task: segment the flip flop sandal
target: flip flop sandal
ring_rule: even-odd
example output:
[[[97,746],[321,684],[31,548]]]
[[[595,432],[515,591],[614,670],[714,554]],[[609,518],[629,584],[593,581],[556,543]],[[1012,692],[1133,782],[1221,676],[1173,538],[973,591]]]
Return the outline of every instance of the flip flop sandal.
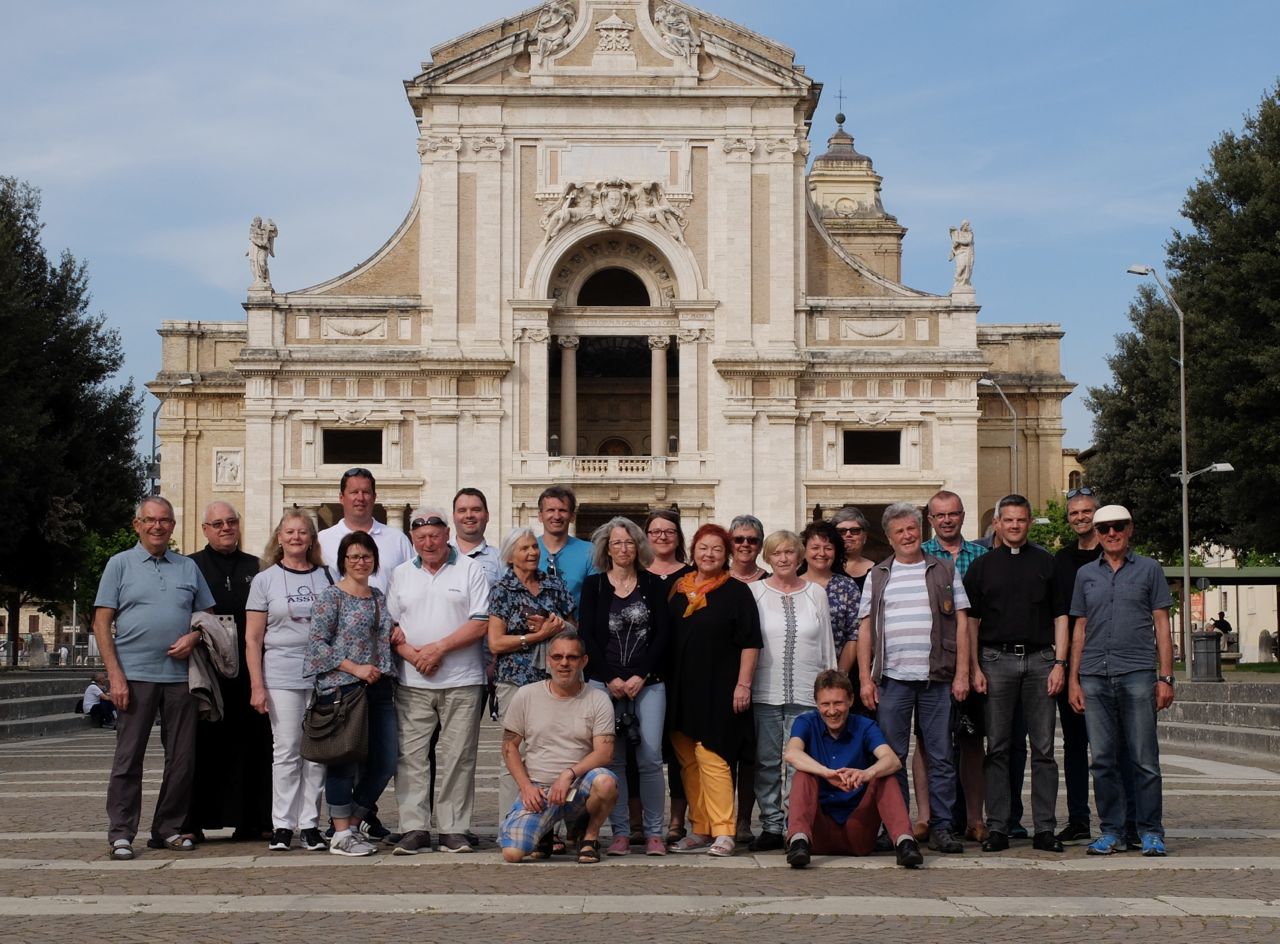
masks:
[[[171,851],[187,852],[194,851],[196,847],[190,838],[180,834],[176,834],[165,839],[161,839],[153,837],[147,841],[147,847],[151,849],[167,849]]]
[[[135,855],[132,845],[128,840],[120,839],[113,842],[110,851],[110,857],[116,861],[125,861],[134,859]]]
[[[555,838],[552,833],[548,833],[540,838],[534,850],[529,854],[528,859],[535,861],[541,861],[550,859],[555,852]],[[561,853],[563,853],[563,843],[561,843]]]
[[[577,860],[578,864],[594,864],[601,861],[599,840],[595,839],[583,839],[578,847]]]

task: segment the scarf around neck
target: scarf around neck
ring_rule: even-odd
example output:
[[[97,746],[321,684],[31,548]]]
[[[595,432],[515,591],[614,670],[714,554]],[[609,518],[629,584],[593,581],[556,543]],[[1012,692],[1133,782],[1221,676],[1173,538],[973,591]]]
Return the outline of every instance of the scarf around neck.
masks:
[[[696,569],[679,578],[674,587],[672,592],[684,594],[688,598],[688,603],[683,615],[685,619],[706,606],[707,596],[713,591],[724,585],[732,576],[727,570],[709,579],[701,579]]]

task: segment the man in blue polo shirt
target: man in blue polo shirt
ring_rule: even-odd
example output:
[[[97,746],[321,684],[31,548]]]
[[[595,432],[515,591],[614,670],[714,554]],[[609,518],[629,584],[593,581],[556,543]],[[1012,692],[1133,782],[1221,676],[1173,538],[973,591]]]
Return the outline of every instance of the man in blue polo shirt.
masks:
[[[1102,835],[1086,848],[1089,854],[1108,855],[1126,848],[1123,833],[1126,808],[1119,753],[1126,744],[1133,764],[1135,818],[1144,856],[1165,856],[1162,816],[1162,785],[1156,719],[1158,711],[1169,707],[1175,699],[1169,612],[1173,600],[1160,565],[1155,560],[1134,554],[1130,547],[1134,527],[1129,511],[1120,505],[1106,505],[1094,512],[1093,523],[1102,547],[1102,556],[1078,570],[1070,610],[1071,617],[1080,617],[1071,644],[1069,698],[1074,711],[1084,713],[1092,759],[1091,768]]]
[[[112,556],[104,569],[95,601],[94,633],[106,670],[117,711],[117,745],[106,798],[112,859],[131,860],[141,811],[143,760],[155,717],[159,712],[165,760],[163,776],[147,847],[189,851],[195,847],[180,831],[189,808],[193,780],[197,707],[189,689],[187,659],[201,637],[190,628],[194,611],[211,610],[215,601],[195,561],[168,548],[175,524],[173,505],[165,498],[154,496],[141,501],[132,524],[140,540],[136,547]]]
[[[550,486],[541,493],[538,500],[538,514],[545,533],[538,539],[540,550],[539,569],[550,575],[559,577],[579,606],[585,577],[596,572],[591,562],[592,543],[569,535],[569,528],[576,516],[576,497],[571,489],[561,486]]]
[[[902,792],[888,779],[900,769],[900,761],[874,722],[860,715],[852,716],[853,684],[845,674],[831,669],[818,674],[814,684],[816,708],[797,717],[784,753],[785,760],[795,769],[789,803],[787,862],[796,869],[807,866],[812,854],[870,855],[882,823],[895,842],[898,865],[913,869],[924,862],[912,831]]]

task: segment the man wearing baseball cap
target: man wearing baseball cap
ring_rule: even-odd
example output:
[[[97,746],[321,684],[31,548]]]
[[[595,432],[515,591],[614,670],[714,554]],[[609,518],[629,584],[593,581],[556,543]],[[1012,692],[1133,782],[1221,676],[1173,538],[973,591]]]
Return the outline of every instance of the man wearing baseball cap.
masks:
[[[1130,512],[1121,505],[1105,505],[1095,512],[1092,520],[1102,548],[1102,556],[1078,570],[1069,615],[1080,618],[1073,636],[1069,672],[1069,699],[1075,711],[1084,713],[1092,756],[1091,770],[1101,829],[1101,836],[1087,847],[1088,854],[1108,855],[1126,848],[1122,837],[1125,815],[1125,791],[1121,781],[1119,753],[1125,743],[1133,762],[1136,822],[1144,856],[1165,856],[1162,816],[1162,783],[1155,716],[1175,700],[1169,610],[1173,601],[1160,565],[1153,559],[1134,554],[1130,547],[1134,528]]]

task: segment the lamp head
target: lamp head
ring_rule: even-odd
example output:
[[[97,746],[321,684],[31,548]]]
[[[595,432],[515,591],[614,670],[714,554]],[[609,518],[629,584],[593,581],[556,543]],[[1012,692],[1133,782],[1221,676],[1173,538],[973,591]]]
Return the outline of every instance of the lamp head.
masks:
[[[1146,265],[1136,264],[1128,267],[1126,271],[1130,274],[1142,276],[1149,276],[1154,274],[1154,270],[1153,267]]]
[[[1227,462],[1218,462],[1211,465],[1209,470],[1213,472],[1235,472],[1233,465]]]

